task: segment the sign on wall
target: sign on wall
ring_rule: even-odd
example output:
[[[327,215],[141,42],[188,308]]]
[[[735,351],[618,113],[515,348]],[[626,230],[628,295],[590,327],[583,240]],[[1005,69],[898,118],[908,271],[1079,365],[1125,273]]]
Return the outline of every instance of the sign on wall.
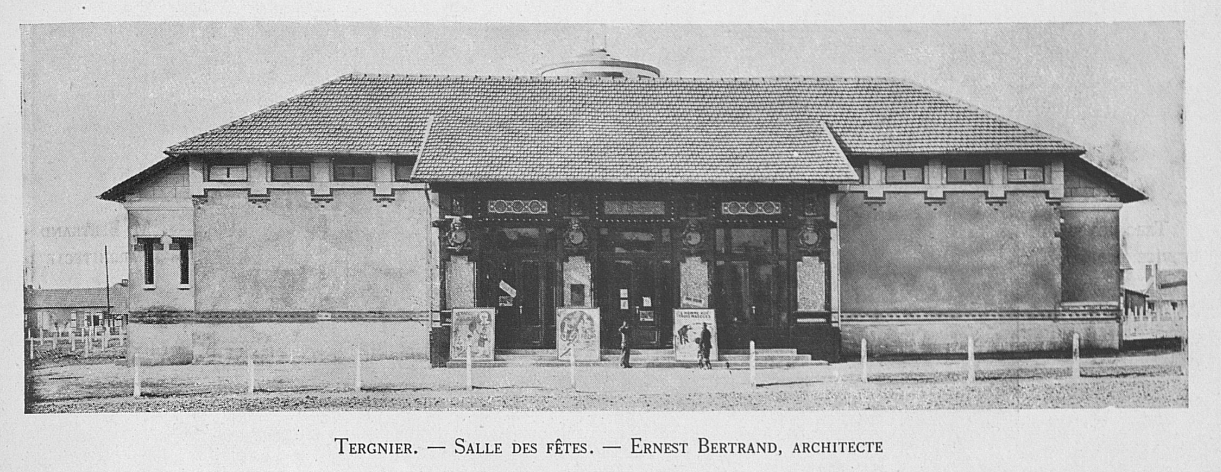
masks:
[[[674,337],[673,344],[675,352],[675,359],[679,361],[699,361],[699,341],[702,331],[706,325],[711,334],[711,349],[710,358],[715,361],[718,357],[717,329],[714,309],[675,309],[674,314]]]
[[[567,361],[574,352],[578,361],[596,362],[601,360],[600,341],[600,308],[557,308],[556,313],[556,350],[559,359]]]
[[[473,360],[494,360],[495,332],[495,308],[467,308],[463,309],[455,308],[452,314],[452,324],[450,346],[450,359],[465,360],[467,347],[471,346],[471,355]]]

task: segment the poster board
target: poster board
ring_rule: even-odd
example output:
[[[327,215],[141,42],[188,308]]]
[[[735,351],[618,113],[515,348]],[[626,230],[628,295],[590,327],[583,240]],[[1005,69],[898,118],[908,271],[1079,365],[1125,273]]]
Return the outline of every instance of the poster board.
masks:
[[[711,336],[712,345],[710,359],[715,361],[718,357],[717,327],[714,309],[674,309],[673,340],[674,352],[676,361],[688,361],[695,362],[699,360],[699,347],[698,342],[704,323],[707,323]]]
[[[600,334],[600,308],[556,308],[556,351],[559,360],[570,360],[571,353],[575,351],[576,361],[591,362],[601,361]]]
[[[489,361],[494,360],[495,338],[495,308],[454,308],[452,314],[452,325],[450,343],[450,358],[454,360],[465,360],[468,343],[472,346],[471,355],[473,360]]]

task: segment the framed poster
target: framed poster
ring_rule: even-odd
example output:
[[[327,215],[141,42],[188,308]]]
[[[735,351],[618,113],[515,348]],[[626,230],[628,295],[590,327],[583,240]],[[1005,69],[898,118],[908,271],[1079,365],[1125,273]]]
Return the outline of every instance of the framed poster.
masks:
[[[466,350],[470,345],[472,360],[494,361],[495,331],[495,308],[468,308],[462,309],[454,308],[452,315],[452,324],[450,344],[450,359],[455,360],[464,360],[466,356]]]
[[[556,351],[559,359],[567,361],[574,352],[578,361],[596,362],[601,360],[600,339],[600,308],[556,308]]]
[[[679,361],[690,361],[694,362],[699,360],[699,340],[705,325],[710,332],[711,344],[710,360],[715,361],[718,357],[717,329],[714,309],[675,309],[674,314],[674,333],[673,344],[675,352],[675,359]]]

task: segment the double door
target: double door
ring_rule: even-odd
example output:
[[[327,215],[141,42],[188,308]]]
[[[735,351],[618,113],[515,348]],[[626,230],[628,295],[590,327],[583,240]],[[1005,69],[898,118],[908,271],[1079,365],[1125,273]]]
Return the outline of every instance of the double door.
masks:
[[[609,255],[600,260],[598,283],[600,287],[599,305],[602,309],[602,343],[605,348],[618,348],[621,336],[618,330],[626,320],[632,328],[632,347],[640,349],[664,348],[672,345],[671,334],[673,319],[674,281],[677,275],[671,262],[660,257],[642,256]]]
[[[794,277],[793,267],[787,259],[788,239],[785,229],[769,228],[735,228],[717,231],[717,258],[714,269],[713,292],[717,320],[719,347],[727,349],[746,349],[753,340],[759,348],[790,347],[789,332],[792,310],[791,299]]]
[[[554,347],[554,283],[555,272],[554,263],[546,258],[530,255],[514,255],[510,257],[497,257],[483,262],[480,272],[480,306],[496,306],[496,348],[543,349]]]

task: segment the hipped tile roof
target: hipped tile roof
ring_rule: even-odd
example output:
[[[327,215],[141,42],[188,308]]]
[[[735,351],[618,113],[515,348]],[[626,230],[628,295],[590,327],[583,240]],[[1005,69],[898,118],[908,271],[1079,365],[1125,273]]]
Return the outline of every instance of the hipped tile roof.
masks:
[[[309,153],[421,155],[419,179],[485,179],[489,169],[535,179],[555,178],[626,177],[626,172],[655,179],[735,180],[787,175],[795,179],[856,180],[828,161],[834,141],[849,155],[971,154],[976,153],[1083,153],[1081,147],[908,82],[890,78],[663,79],[628,79],[553,77],[474,77],[352,74],[344,76],[231,123],[176,144],[167,151],[171,155],[202,153]],[[433,124],[427,145],[424,141],[430,116]]]
[[[828,128],[822,122],[779,122],[763,119],[657,113],[653,110],[642,110],[628,117],[602,113],[570,118],[566,113],[545,112],[528,120],[512,112],[467,119],[439,118],[431,128],[425,149],[412,175],[415,180],[465,182],[520,181],[686,182],[691,183],[762,182],[852,182],[858,179]]]

